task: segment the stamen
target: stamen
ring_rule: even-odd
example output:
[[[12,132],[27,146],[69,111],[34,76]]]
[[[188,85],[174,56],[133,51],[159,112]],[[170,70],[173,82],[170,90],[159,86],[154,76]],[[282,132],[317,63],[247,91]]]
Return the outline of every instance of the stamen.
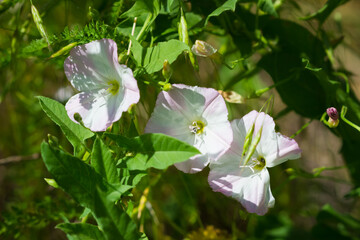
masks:
[[[260,171],[266,166],[266,162],[265,158],[261,157],[257,157],[259,158],[252,158],[248,163],[244,165],[240,165],[239,168],[243,168],[247,167],[250,168],[253,173]]]
[[[112,80],[108,82],[109,87],[108,90],[111,94],[116,95],[118,92],[120,87],[120,83],[119,85],[118,81],[114,80]]]
[[[201,121],[194,121],[190,126],[189,124],[189,129],[191,133],[196,134],[201,134],[204,130],[205,124]]]
[[[254,167],[254,169],[259,170],[261,170],[265,167],[266,163],[265,159],[262,157],[258,157],[258,159],[255,159],[255,163],[256,163]]]

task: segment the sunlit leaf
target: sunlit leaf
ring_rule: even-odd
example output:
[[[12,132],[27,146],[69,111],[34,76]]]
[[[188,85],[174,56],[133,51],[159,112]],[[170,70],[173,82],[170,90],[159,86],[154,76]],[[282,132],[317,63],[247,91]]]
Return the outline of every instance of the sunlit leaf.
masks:
[[[52,120],[60,127],[64,134],[72,145],[76,148],[84,144],[84,140],[88,139],[94,135],[94,133],[80,125],[72,121],[68,116],[64,106],[60,103],[47,97],[39,96],[38,98],[41,106],[43,110],[48,116]]]
[[[105,135],[114,140],[117,145],[126,149],[133,154],[129,156],[126,163],[130,170],[144,170],[151,167],[159,169],[164,169],[175,163],[184,161],[195,155],[201,153],[196,148],[172,137],[162,134],[146,134],[130,139],[119,135],[109,134]]]
[[[93,146],[91,164],[94,168],[96,172],[97,172],[107,180],[107,182],[112,183],[118,183],[119,181],[119,177],[117,173],[116,162],[114,158],[113,158],[109,148],[105,145],[101,139],[97,138],[95,141]]]
[[[159,13],[160,9],[160,4],[159,0],[154,0],[150,1],[146,0],[137,0],[133,6],[126,12],[121,15],[121,18],[128,17],[135,18],[133,17],[138,17],[143,14],[150,13],[156,15]]]
[[[236,5],[239,0],[228,0],[222,5],[218,8],[214,10],[211,14],[208,15],[205,21],[204,26],[206,26],[210,17],[217,16],[218,16],[222,13],[230,10],[234,12],[236,7]]]
[[[159,42],[156,46],[149,48],[144,48],[136,41],[132,37],[133,41],[132,51],[135,61],[136,59],[137,64],[145,68],[146,72],[149,74],[156,72],[162,69],[164,61],[168,60],[170,64],[176,60],[178,56],[186,50],[190,50],[189,46],[182,42],[174,39],[166,42]]]
[[[48,170],[56,182],[62,189],[73,197],[81,205],[90,209],[94,209],[94,197],[97,185],[105,192],[110,192],[115,190],[90,166],[83,162],[79,159],[68,154],[60,150],[52,148],[49,144],[43,142],[41,146],[41,152],[43,160]]]

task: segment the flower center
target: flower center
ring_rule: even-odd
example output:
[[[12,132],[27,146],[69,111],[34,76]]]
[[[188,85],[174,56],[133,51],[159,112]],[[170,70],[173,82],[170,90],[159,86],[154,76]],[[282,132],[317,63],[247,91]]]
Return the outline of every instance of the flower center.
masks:
[[[265,158],[264,158],[261,156],[258,157],[258,158],[254,160],[253,165],[252,167],[256,170],[260,171],[261,170],[265,167],[266,163]]]
[[[118,81],[114,80],[112,80],[108,82],[109,87],[108,90],[111,94],[116,95],[118,92],[120,87],[120,83],[119,85]]]
[[[203,133],[205,127],[205,123],[203,121],[197,120],[199,121],[193,121],[189,127],[191,133],[195,134],[199,134]]]

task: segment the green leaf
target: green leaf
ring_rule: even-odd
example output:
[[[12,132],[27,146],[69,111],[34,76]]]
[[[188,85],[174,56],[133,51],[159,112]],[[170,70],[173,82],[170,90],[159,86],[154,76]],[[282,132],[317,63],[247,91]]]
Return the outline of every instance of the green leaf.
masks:
[[[137,40],[141,41],[146,35],[150,28],[150,27],[158,15],[160,11],[160,1],[158,0],[154,0],[150,1],[146,0],[137,0],[133,6],[132,8],[131,8],[126,12],[120,16],[120,18],[124,18],[125,17],[132,20],[136,17],[139,17],[145,14],[146,14],[146,19],[139,33],[136,38]]]
[[[101,175],[110,183],[118,183],[119,181],[119,177],[117,173],[116,162],[112,155],[109,148],[105,145],[101,139],[97,138],[96,139],[94,143],[92,153],[91,164],[94,168],[96,172],[97,172]]]
[[[311,118],[319,118],[327,107],[327,100],[326,87],[313,73],[315,72],[305,69],[302,62],[302,58],[306,57],[315,66],[325,68],[324,58],[326,54],[322,46],[321,41],[314,36],[305,28],[295,23],[286,20],[276,19],[270,19],[267,15],[260,19],[260,26],[265,37],[269,39],[279,38],[278,48],[277,50],[265,56],[259,61],[258,66],[261,67],[270,74],[275,83],[285,83],[275,86],[282,99],[287,105],[290,108],[303,116]]]
[[[135,60],[137,64],[145,68],[146,72],[149,74],[156,72],[162,69],[164,61],[168,60],[170,64],[176,60],[178,56],[186,50],[190,52],[190,48],[184,43],[178,40],[172,40],[165,42],[159,42],[156,46],[149,48],[143,48],[132,36],[133,45],[131,49]]]
[[[115,204],[107,198],[106,194],[99,188],[96,191],[94,198],[95,203],[95,207],[93,211],[96,220],[100,228],[108,240],[118,239],[129,240],[141,239],[141,234],[137,229],[136,225],[121,207],[121,206]]]
[[[99,229],[97,226],[91,224],[83,223],[61,223],[63,224],[59,224],[55,227],[66,233],[69,240],[105,240],[105,238],[103,234]]]
[[[68,116],[64,106],[60,103],[47,97],[39,96],[38,98],[41,106],[43,110],[49,117],[53,121],[59,126],[69,141],[74,147],[76,149],[84,146],[84,140],[93,137],[94,133],[80,125],[72,121]]]
[[[57,183],[62,189],[73,197],[81,205],[90,209],[94,209],[94,197],[96,190],[96,186],[98,186],[106,192],[112,192],[116,190],[111,186],[90,166],[83,162],[79,159],[68,154],[58,149],[53,148],[47,143],[43,142],[41,145],[41,154],[46,167]]]
[[[152,1],[146,0],[137,0],[133,6],[127,11],[120,16],[120,18],[126,18],[124,17],[130,18],[139,17],[140,15],[150,13],[156,16],[159,14],[160,8],[160,4],[159,0],[150,0]]]
[[[263,11],[267,13],[276,17],[278,16],[278,15],[275,8],[273,3],[272,0],[258,0],[258,7]]]
[[[308,16],[300,18],[300,19],[305,20],[317,19],[321,24],[325,21],[334,10],[341,5],[342,5],[349,1],[350,0],[328,0],[322,8],[316,12]]]
[[[234,12],[236,7],[236,5],[239,0],[228,0],[222,5],[218,8],[214,10],[211,14],[208,15],[205,21],[204,26],[206,26],[210,17],[217,16],[218,16],[222,13],[226,11],[230,10]]]
[[[124,148],[133,153],[133,157],[128,158],[126,164],[130,170],[144,170],[151,167],[159,169],[164,169],[175,163],[184,161],[195,155],[201,153],[196,148],[185,143],[175,138],[162,134],[157,133],[149,134],[145,134],[131,139],[118,135],[106,133],[106,136],[115,141],[118,146]]]

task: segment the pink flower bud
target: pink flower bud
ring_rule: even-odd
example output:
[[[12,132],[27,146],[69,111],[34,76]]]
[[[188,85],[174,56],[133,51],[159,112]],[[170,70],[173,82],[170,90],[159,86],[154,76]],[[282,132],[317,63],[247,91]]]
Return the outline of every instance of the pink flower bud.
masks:
[[[337,109],[333,107],[331,107],[326,110],[328,116],[335,121],[339,118],[339,115]]]

